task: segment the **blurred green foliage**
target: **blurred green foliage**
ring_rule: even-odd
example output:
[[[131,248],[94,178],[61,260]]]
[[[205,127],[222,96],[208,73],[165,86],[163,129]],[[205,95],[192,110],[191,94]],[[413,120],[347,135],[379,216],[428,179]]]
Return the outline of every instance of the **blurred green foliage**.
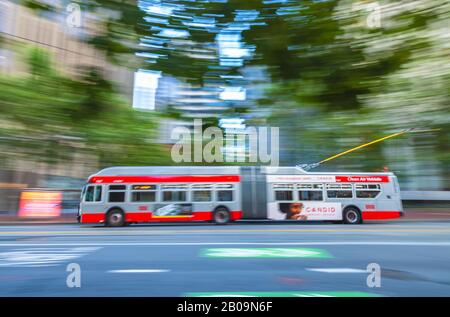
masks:
[[[157,165],[168,161],[167,152],[160,145],[155,143],[155,133],[158,127],[158,117],[154,114],[134,111],[116,92],[111,83],[104,79],[101,70],[94,68],[80,68],[77,78],[66,77],[52,68],[49,56],[45,51],[34,47],[26,50],[26,63],[29,69],[25,75],[10,76],[0,75],[0,106],[1,120],[0,129],[3,153],[2,159],[27,159],[49,163],[57,163],[68,159],[76,153],[94,158],[94,165],[106,166],[119,164],[140,165]]]

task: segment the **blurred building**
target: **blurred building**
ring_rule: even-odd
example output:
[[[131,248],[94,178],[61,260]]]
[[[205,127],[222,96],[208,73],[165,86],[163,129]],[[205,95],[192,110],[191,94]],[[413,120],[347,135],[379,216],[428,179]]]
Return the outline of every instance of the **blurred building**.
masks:
[[[0,73],[19,75],[27,71],[20,57],[20,53],[12,48],[11,43],[25,43],[40,46],[51,53],[55,68],[68,75],[76,75],[78,65],[94,66],[103,70],[106,77],[117,85],[126,99],[131,100],[133,88],[133,72],[125,68],[114,65],[108,62],[105,55],[82,41],[88,36],[95,34],[98,17],[83,12],[81,16],[81,27],[70,26],[67,22],[67,13],[65,7],[60,7],[57,12],[45,12],[33,11],[12,1],[0,0],[0,34],[4,41],[0,51]]]
[[[85,43],[86,37],[95,34],[99,17],[83,13],[80,27],[72,27],[68,25],[66,7],[61,7],[55,12],[44,12],[34,11],[12,1],[0,0],[0,73],[17,76],[28,74],[22,55],[21,44],[39,46],[51,54],[53,65],[57,70],[69,76],[76,76],[78,66],[92,66],[102,70],[107,79],[116,84],[123,96],[131,102],[133,90],[133,72],[126,68],[114,65],[109,62],[104,54]],[[35,187],[79,188],[80,182],[97,168],[97,157],[79,153],[75,150],[69,159],[57,163],[49,169],[46,163],[17,160],[5,162],[0,170],[2,189],[5,190],[0,193],[0,202],[8,201],[2,196],[15,188]],[[61,140],[61,142],[74,142],[74,148],[81,146],[74,140]],[[0,211],[9,209],[1,205]],[[52,6],[57,2],[53,1]]]

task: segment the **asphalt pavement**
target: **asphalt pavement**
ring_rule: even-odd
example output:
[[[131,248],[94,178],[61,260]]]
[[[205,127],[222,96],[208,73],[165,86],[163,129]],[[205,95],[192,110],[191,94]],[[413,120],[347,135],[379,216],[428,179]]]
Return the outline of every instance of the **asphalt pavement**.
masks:
[[[272,223],[268,222],[238,223],[221,226],[209,224],[169,224],[135,225],[123,228],[107,228],[100,226],[62,225],[18,225],[0,226],[0,296],[450,296],[450,221],[416,222],[401,222],[371,223],[360,225],[342,225],[319,223]]]

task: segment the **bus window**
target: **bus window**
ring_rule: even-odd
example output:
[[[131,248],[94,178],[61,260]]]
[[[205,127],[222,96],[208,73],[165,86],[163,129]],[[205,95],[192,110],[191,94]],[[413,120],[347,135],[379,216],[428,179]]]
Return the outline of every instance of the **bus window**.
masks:
[[[397,193],[401,190],[400,189],[397,177],[392,177],[394,183],[394,187],[395,193]]]
[[[211,201],[211,196],[212,198],[211,191],[193,191],[193,196],[192,201],[197,202],[207,202]]]
[[[231,184],[216,184],[215,188],[218,189],[217,192],[217,201],[224,202],[233,201],[233,185]]]
[[[164,191],[163,194],[163,201],[168,202],[175,202],[186,201],[186,192],[180,191]]]
[[[126,185],[109,185],[108,190],[109,188],[108,197],[108,202],[123,202],[125,201]]]
[[[163,192],[163,201],[168,202],[183,202],[187,200],[187,185],[180,184],[177,184],[173,185],[162,185],[161,188]]]
[[[380,184],[355,184],[356,196],[358,198],[376,198],[381,192],[381,188]]]
[[[204,184],[193,184],[192,186],[191,184],[192,194],[192,201],[195,202],[210,202],[212,199],[212,185]]]
[[[297,188],[301,190],[298,191],[299,196],[299,200],[308,201],[319,201],[323,200],[323,185],[321,184],[297,184]]]
[[[81,199],[79,200],[83,200],[84,197],[87,189],[87,187],[85,184],[82,189],[81,194],[79,198]]]
[[[156,198],[156,193],[154,192],[146,192],[134,191],[136,192],[132,192],[132,196],[131,198],[132,202],[155,202]]]
[[[352,185],[350,184],[327,184],[327,197],[330,198],[352,198],[353,196],[352,189]]]
[[[294,185],[292,184],[273,184],[273,188],[275,193],[275,200],[280,201],[292,201],[293,199],[293,193]]]
[[[88,186],[85,193],[85,202],[101,202],[102,188],[101,186]]]
[[[132,192],[131,193],[131,201],[134,202],[152,202],[156,201],[156,185],[151,184],[153,185],[132,185],[131,188]]]
[[[98,202],[102,200],[102,186],[96,186],[95,195],[95,201]]]
[[[275,191],[275,200],[282,201],[289,201],[293,200],[293,192],[291,191]]]
[[[217,201],[225,202],[228,201],[233,201],[233,191],[229,190],[219,190],[221,191],[217,191]]]
[[[110,185],[109,188],[110,192],[112,190],[126,190],[126,185]]]
[[[86,191],[85,198],[85,202],[93,202],[94,200],[94,192],[95,186],[88,186]]]

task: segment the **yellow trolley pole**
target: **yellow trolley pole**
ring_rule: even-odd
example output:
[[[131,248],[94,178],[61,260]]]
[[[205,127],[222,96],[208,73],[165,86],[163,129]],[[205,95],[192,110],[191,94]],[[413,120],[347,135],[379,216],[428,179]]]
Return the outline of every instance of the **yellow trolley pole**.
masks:
[[[297,165],[297,167],[305,171],[307,171],[320,165],[324,163],[345,155],[360,149],[383,141],[388,139],[402,135],[406,133],[419,133],[424,132],[437,131],[441,129],[416,130],[413,128],[410,129],[407,129],[375,140],[355,147],[327,158],[319,162],[310,164],[301,164]]]

